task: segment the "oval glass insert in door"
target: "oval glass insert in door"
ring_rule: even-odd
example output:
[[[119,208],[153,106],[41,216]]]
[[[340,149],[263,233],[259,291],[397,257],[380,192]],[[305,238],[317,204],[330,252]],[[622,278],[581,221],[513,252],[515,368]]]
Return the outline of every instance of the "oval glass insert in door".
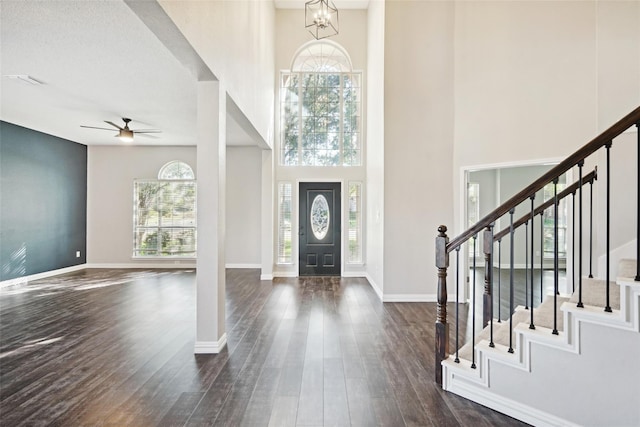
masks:
[[[329,229],[330,215],[328,203],[324,195],[319,194],[314,199],[310,211],[310,220],[312,231],[317,240],[322,240],[326,236]]]

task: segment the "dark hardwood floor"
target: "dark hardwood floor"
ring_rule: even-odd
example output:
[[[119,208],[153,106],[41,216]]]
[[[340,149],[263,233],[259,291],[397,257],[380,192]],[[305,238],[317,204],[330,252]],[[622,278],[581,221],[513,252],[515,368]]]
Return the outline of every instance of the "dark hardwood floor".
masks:
[[[3,289],[0,294],[0,426],[200,426],[207,425],[288,426],[354,425],[361,426],[515,426],[523,423],[443,391],[433,381],[435,303],[381,303],[364,278],[294,278],[260,282],[258,270],[227,270],[226,306],[228,345],[219,355],[194,355],[195,311],[195,273],[191,271],[159,270],[88,270]]]

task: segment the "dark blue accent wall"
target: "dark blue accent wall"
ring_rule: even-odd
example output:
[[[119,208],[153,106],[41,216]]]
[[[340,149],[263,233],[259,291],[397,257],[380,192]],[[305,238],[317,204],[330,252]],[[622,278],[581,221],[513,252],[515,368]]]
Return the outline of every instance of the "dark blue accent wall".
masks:
[[[86,263],[87,169],[87,146],[1,121],[0,122],[0,280],[6,280]],[[76,251],[80,251],[81,256],[76,258]]]

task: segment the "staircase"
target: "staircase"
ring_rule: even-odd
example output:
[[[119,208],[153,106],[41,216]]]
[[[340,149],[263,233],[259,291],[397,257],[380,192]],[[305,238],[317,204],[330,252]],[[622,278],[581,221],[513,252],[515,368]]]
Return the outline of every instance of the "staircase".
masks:
[[[443,389],[459,395],[533,425],[640,426],[640,369],[637,364],[640,353],[640,283],[634,281],[636,261],[623,260],[619,269],[622,275],[611,286],[611,313],[604,312],[605,288],[603,280],[588,279],[583,282],[583,308],[577,308],[578,295],[557,298],[561,312],[557,325],[558,335],[553,334],[553,295],[549,295],[535,311],[535,330],[529,328],[530,312],[521,306],[517,307],[511,319],[513,323],[512,340],[514,352],[509,354],[509,321],[494,322],[493,348],[489,342],[489,325],[477,336],[474,350],[468,342],[457,353],[459,362],[455,362],[455,355],[443,361]],[[473,362],[477,368],[470,368]]]
[[[638,218],[635,259],[621,259],[617,265],[617,279],[611,279],[610,223],[616,216],[610,210],[610,153],[613,140],[631,126],[638,126],[638,147],[640,147],[640,106],[477,223],[450,241],[443,225],[436,240],[436,265],[438,269],[438,297],[436,331],[436,380],[444,389],[533,425],[584,426],[640,426],[640,267],[636,261],[640,252],[640,214]],[[554,217],[554,291],[537,307],[514,306],[514,235],[517,227],[526,226],[526,249],[534,253],[534,218],[552,208]],[[480,308],[476,306],[475,291],[468,309],[471,314],[469,340],[450,354],[448,349],[458,347],[460,336],[459,309],[464,299],[460,295],[459,254],[463,244],[474,244],[481,236],[485,267],[484,290]],[[572,197],[574,208],[572,254],[578,265],[572,276],[578,278],[572,295],[559,295],[558,203],[564,197]],[[606,235],[599,238],[605,241],[604,268],[599,270],[602,278],[592,279],[591,264],[593,257],[593,224],[583,225],[583,205],[594,205],[585,199],[583,188],[587,182],[592,189],[597,178],[606,194],[606,212],[598,212],[605,220]],[[494,288],[493,269],[496,243],[499,249],[502,238],[510,240],[510,318],[500,321],[494,317]],[[557,190],[558,177],[570,169],[577,169],[578,180],[562,192],[554,191],[554,198],[544,203],[535,201],[535,193],[551,182]],[[587,158],[601,149],[606,149],[605,179],[598,178],[596,170],[586,175],[581,172]],[[455,293],[447,290],[447,273],[450,253],[455,253]],[[447,297],[455,294],[455,330],[448,324]],[[527,274],[531,273],[531,283],[524,292],[533,301],[533,257],[526,254]],[[515,221],[513,212],[521,203],[531,207],[529,213]],[[584,247],[588,240],[589,276],[583,271]],[[510,227],[494,233],[496,221],[504,216]],[[480,314],[484,328],[476,334],[476,312]],[[640,213],[640,176],[637,198]],[[589,211],[589,222],[597,215]]]

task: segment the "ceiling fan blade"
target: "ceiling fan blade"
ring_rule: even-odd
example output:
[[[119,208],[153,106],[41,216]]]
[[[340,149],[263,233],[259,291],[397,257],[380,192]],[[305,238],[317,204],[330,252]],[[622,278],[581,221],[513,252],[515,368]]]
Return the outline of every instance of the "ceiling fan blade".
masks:
[[[109,128],[105,128],[89,126],[81,125],[80,127],[84,128],[97,129],[101,130],[114,131],[114,130]]]
[[[163,131],[157,130],[150,129],[146,130],[131,130],[136,134],[141,134],[156,133],[160,133]]]
[[[146,133],[142,133],[140,134],[136,132],[135,135],[139,135],[141,137],[155,139],[159,139],[159,137],[154,135],[151,135]]]
[[[121,130],[125,129],[117,125],[110,121],[105,121],[105,123],[109,124],[120,130]]]

